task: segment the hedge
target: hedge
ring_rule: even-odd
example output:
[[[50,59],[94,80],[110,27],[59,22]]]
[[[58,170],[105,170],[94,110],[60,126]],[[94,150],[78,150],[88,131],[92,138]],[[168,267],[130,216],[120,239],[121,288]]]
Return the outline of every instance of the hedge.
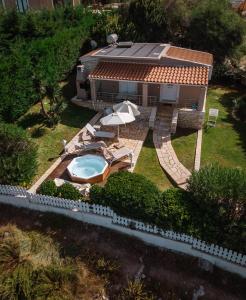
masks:
[[[65,183],[59,187],[56,186],[54,181],[52,180],[47,180],[42,183],[39,188],[38,191],[39,194],[51,196],[58,197],[71,200],[79,200],[83,199],[83,197],[81,193],[71,184],[69,183]]]
[[[36,145],[32,142],[27,132],[20,128],[15,125],[11,124],[0,123],[0,183],[3,184],[20,185],[25,186],[30,183],[36,172],[37,168],[37,149]]]
[[[109,178],[103,190],[100,190],[100,188],[94,188],[91,193],[93,200],[100,204],[110,206],[114,211],[120,215],[135,219],[137,218],[145,221],[153,223],[157,216],[156,212],[158,209],[160,201],[160,196],[161,194],[157,187],[153,183],[143,176],[138,174],[135,174],[128,172],[123,171],[112,174]],[[100,195],[104,195],[101,204],[99,199]]]

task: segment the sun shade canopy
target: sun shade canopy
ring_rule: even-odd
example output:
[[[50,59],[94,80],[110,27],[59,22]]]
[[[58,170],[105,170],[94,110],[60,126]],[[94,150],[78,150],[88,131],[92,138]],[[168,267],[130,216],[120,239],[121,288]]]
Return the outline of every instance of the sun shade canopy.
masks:
[[[178,67],[164,66],[149,64],[129,63],[107,62],[104,61],[99,63],[95,69],[89,76],[90,79],[113,80],[118,80],[133,81],[155,83],[179,84],[190,85],[207,85],[209,77],[209,68],[202,66],[186,66]]]
[[[126,113],[134,115],[132,116],[136,116],[140,115],[140,113],[137,105],[127,100],[120,103],[114,105],[113,108],[115,112]]]

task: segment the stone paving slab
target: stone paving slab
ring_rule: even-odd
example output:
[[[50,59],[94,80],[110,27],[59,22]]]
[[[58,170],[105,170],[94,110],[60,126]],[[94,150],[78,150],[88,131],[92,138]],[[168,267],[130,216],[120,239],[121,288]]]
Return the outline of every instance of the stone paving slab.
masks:
[[[153,140],[156,150],[159,161],[162,167],[173,180],[180,188],[186,189],[186,185],[187,181],[191,174],[179,161],[175,152],[172,146],[171,142],[170,123],[166,122],[169,119],[167,115],[159,115],[156,121],[153,134]]]

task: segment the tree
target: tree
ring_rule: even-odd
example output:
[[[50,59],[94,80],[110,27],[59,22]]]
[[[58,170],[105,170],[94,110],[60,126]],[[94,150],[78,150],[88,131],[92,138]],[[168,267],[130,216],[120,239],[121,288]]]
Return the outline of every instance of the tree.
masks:
[[[188,191],[193,203],[193,214],[192,216],[194,221],[200,229],[202,237],[212,241],[223,243],[227,246],[239,249],[245,249],[245,237],[244,237],[246,214],[246,174],[245,170],[222,167],[218,165],[211,165],[206,167],[205,167],[198,172],[193,172],[188,182]]]
[[[20,184],[23,185],[27,185],[31,180],[36,173],[37,165],[37,150],[36,146],[30,139],[26,131],[20,128],[15,125],[1,123],[0,126],[0,184],[7,184],[16,185]]]
[[[227,0],[201,0],[192,11],[190,23],[186,38],[187,38],[187,45],[195,49],[211,52],[215,57],[216,61],[220,62],[224,60],[225,57],[231,56],[237,47],[242,43],[245,32],[245,25],[243,20],[231,8]]]
[[[130,36],[134,41],[147,42],[156,42],[165,41],[169,40],[170,36],[170,29],[168,23],[168,18],[166,14],[161,0],[134,0],[130,2],[128,13],[128,17],[127,21],[128,25],[128,32]]]

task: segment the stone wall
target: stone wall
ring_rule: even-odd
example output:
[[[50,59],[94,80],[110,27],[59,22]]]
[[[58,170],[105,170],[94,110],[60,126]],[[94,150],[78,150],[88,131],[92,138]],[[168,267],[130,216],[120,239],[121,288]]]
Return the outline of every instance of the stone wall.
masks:
[[[178,118],[178,127],[185,128],[201,129],[205,120],[205,112],[203,111],[198,111],[190,109],[179,109]]]

